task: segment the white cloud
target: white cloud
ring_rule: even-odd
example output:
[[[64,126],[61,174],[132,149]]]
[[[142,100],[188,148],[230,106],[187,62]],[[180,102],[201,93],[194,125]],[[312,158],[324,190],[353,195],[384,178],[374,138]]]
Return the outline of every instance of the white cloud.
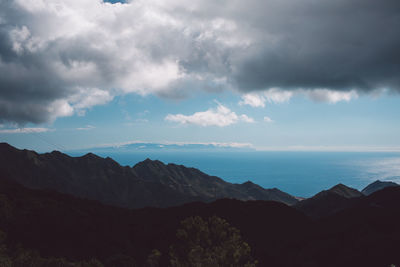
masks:
[[[247,116],[248,115],[243,114],[241,115],[240,115],[239,119],[244,122],[249,123],[253,123],[256,121],[252,118]]]
[[[356,90],[346,91],[338,91],[326,89],[299,89],[296,91],[290,91],[284,90],[277,88],[273,88],[260,92],[251,93],[242,95],[242,99],[239,103],[239,105],[249,105],[253,107],[265,107],[265,102],[276,103],[282,103],[287,102],[295,95],[304,95],[313,101],[318,102],[324,102],[332,104],[343,101],[348,102],[354,99],[358,98],[358,94]]]
[[[177,122],[183,124],[193,124],[202,126],[206,127],[207,126],[213,126],[224,127],[229,125],[234,124],[240,121],[251,123],[255,121],[246,115],[237,115],[237,114],[221,104],[218,104],[218,107],[215,109],[209,109],[203,112],[197,112],[192,115],[174,114],[168,114],[164,119],[168,121]]]
[[[349,91],[337,91],[326,89],[313,89],[315,90],[310,90],[304,91],[304,94],[312,100],[318,102],[327,102],[333,104],[338,103],[336,102],[344,101],[348,102],[353,99],[358,98],[358,94],[355,90]]]
[[[2,129],[0,130],[0,134],[17,134],[34,133],[41,133],[51,131],[53,130],[46,128],[17,128],[15,129]]]
[[[282,103],[287,102],[290,100],[294,93],[291,91],[287,91],[276,88],[272,88],[267,90],[264,92],[264,95],[269,102],[276,103]]]
[[[270,103],[281,103],[288,102],[294,94],[292,91],[287,91],[275,88],[270,89],[259,92],[254,92],[242,95],[242,99],[239,103],[239,105],[248,105],[254,107],[265,107],[266,100]]]
[[[274,122],[270,117],[266,116],[265,115],[263,119],[265,123],[266,122],[269,123]]]
[[[370,92],[382,88],[399,91],[400,80],[393,69],[400,65],[398,58],[389,56],[395,53],[400,39],[396,31],[387,31],[384,39],[377,38],[371,43],[371,29],[376,34],[385,30],[399,28],[397,1],[391,1],[376,8],[376,0],[357,0],[341,1],[333,5],[329,0],[300,0],[293,3],[283,0],[261,1],[233,1],[173,0],[169,1],[149,0],[128,1],[124,4],[112,4],[99,0],[17,0],[0,2],[0,119],[9,122],[24,123],[28,122],[39,123],[53,120],[58,117],[84,113],[86,109],[109,102],[116,96],[131,93],[143,95],[154,94],[165,97],[181,98],[191,94],[194,90],[217,91],[229,89],[247,93],[257,91],[243,96],[242,104],[263,108],[267,102],[278,103],[287,102],[298,88],[326,88],[330,92],[346,88],[355,88],[360,91]],[[340,93],[327,93],[318,89],[308,94],[312,100],[334,103],[351,99],[357,95],[348,90]],[[355,17],[344,11],[357,8],[359,14]],[[345,31],[340,30],[351,23],[352,27]],[[364,46],[353,45],[356,43],[369,44]]]
[[[71,103],[73,110],[79,115],[85,115],[85,110],[94,106],[101,105],[105,104],[112,100],[113,98],[109,91],[103,90],[96,88],[76,88],[76,93],[68,98],[68,102]]]
[[[85,131],[94,129],[97,128],[91,125],[86,125],[88,126],[77,128],[76,129],[76,130]]]
[[[265,103],[266,99],[261,95],[258,93],[248,93],[250,94],[246,94],[242,95],[242,99],[239,103],[239,105],[249,105],[253,107],[265,107]]]
[[[74,108],[65,100],[56,100],[47,106],[47,112],[49,113],[49,117],[50,121],[52,121],[59,117],[71,116],[73,114],[74,110]]]

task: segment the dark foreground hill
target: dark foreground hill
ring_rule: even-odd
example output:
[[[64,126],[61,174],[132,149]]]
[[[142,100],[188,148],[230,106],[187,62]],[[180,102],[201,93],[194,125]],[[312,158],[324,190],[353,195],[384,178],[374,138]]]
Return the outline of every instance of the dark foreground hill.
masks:
[[[297,203],[294,207],[304,213],[313,218],[318,218],[330,215],[338,212],[346,208],[352,207],[358,200],[364,196],[362,193],[355,189],[346,186],[342,184],[339,184],[327,190],[324,190],[318,193],[314,196]]]
[[[242,234],[245,240],[250,242],[255,254],[268,255],[275,259],[274,252],[277,245],[282,246],[289,240],[296,239],[297,235],[302,232],[309,220],[304,215],[282,203],[263,201],[256,201],[244,202],[236,200],[220,200],[209,204],[197,202],[167,209],[149,208],[134,210],[123,209],[104,205],[99,202],[81,199],[51,191],[34,190],[25,188],[12,181],[0,179],[0,230],[7,232],[7,245],[14,250],[20,243],[24,248],[38,250],[43,257],[65,257],[72,261],[90,259],[94,257],[104,262],[119,255],[131,256],[137,263],[143,263],[153,248],[163,252],[165,263],[167,260],[169,247],[175,240],[175,234],[181,221],[186,218],[192,216],[210,217],[216,215],[226,219],[234,226],[242,230]]]
[[[157,249],[162,253],[160,266],[168,266],[169,258],[169,246],[176,241],[176,234],[180,221],[191,216],[209,217],[215,215],[225,219],[233,226],[239,229],[244,240],[249,243],[254,258],[259,260],[259,266],[387,266],[400,263],[399,245],[400,235],[398,228],[400,221],[400,187],[386,188],[360,200],[357,204],[322,219],[312,220],[295,209],[281,203],[268,201],[250,201],[246,202],[225,199],[210,203],[197,202],[171,208],[148,208],[132,210],[108,206],[96,201],[85,200],[52,191],[35,190],[26,188],[10,180],[0,179],[0,230],[7,234],[6,243],[10,255],[22,249],[36,251],[43,257],[64,257],[71,261],[86,260],[96,258],[107,266],[124,266],[111,264],[122,259],[136,262],[136,266],[145,266],[146,259],[153,249]]]
[[[110,158],[102,158],[94,154],[89,153],[81,157],[71,157],[58,151],[42,154],[27,150],[19,150],[5,143],[0,143],[0,177],[10,179],[30,188],[39,189],[50,189],[80,197],[101,201],[103,203],[126,208],[139,208],[148,206],[157,207],[168,207],[196,201],[208,202],[223,198],[232,198],[242,200],[273,200],[291,205],[299,201],[292,196],[277,189],[265,189],[250,182],[242,184],[232,184],[214,176],[210,176],[196,169],[174,164],[165,164],[157,160],[153,161],[148,159],[132,167],[122,166]]]

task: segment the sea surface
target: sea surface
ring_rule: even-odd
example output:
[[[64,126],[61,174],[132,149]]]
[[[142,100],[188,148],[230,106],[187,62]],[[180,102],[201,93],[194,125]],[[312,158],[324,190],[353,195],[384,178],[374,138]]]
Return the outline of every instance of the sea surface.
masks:
[[[173,152],[161,151],[119,152],[97,153],[101,156],[112,158],[122,165],[133,165],[148,158],[168,163],[182,164],[188,167],[195,167],[208,174],[217,176],[229,182],[236,183],[242,183],[249,180],[265,188],[276,188],[296,196],[309,197],[322,190],[327,189],[339,183],[361,190],[370,183],[378,179],[400,183],[400,153],[375,152],[371,153],[361,152],[260,152],[256,151],[246,152],[209,152],[177,151]]]

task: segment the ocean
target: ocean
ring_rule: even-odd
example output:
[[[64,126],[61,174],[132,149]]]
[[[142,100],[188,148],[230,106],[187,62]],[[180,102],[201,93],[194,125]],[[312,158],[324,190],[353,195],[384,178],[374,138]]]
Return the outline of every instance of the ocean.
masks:
[[[136,152],[118,152],[96,153],[103,157],[109,156],[122,165],[132,166],[139,162],[149,158],[153,160],[159,160],[165,163],[174,163],[196,168],[210,175],[214,175],[232,183],[242,183],[249,180],[265,188],[277,188],[290,194],[302,197],[309,197],[321,191],[329,188],[339,183],[361,190],[370,183],[378,179],[392,181],[400,183],[400,153],[378,152],[263,152],[254,151],[248,152],[209,152],[177,151],[173,152],[161,151],[138,151]]]

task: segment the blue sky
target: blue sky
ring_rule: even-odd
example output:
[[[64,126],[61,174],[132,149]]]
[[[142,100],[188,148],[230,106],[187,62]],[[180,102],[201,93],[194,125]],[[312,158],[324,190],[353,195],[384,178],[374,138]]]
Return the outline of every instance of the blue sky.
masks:
[[[372,0],[328,1],[299,0],[294,4],[289,0],[254,1],[249,4],[239,1],[189,1],[177,0],[162,2],[154,0],[118,1],[81,0],[37,1],[16,0],[0,2],[0,141],[7,142],[17,147],[42,151],[79,149],[141,141],[152,143],[214,143],[260,150],[400,151],[400,60],[398,47],[400,47],[398,1],[386,0],[378,4]],[[357,17],[353,14],[350,10],[357,10]]]
[[[220,143],[240,143],[258,150],[301,150],[378,151],[399,150],[400,146],[399,138],[400,134],[400,97],[384,94],[378,97],[362,96],[355,99],[335,103],[315,102],[302,95],[295,96],[282,103],[267,102],[263,108],[240,104],[242,100],[239,94],[227,92],[216,94],[205,93],[182,100],[161,99],[154,96],[141,96],[133,94],[114,98],[111,102],[89,109],[83,114],[60,118],[51,123],[26,125],[22,128],[44,128],[43,132],[5,133],[0,134],[2,140],[18,147],[44,151],[88,148],[106,144],[116,144],[133,141],[140,141],[152,143],[174,142],[193,143],[215,142]],[[188,115],[217,108],[220,104],[239,115],[245,114],[255,122],[238,121],[226,126],[204,126],[193,123],[184,124],[166,120],[167,114],[181,114]],[[265,121],[263,117],[268,117],[272,121]],[[2,131],[8,128],[4,125]]]

